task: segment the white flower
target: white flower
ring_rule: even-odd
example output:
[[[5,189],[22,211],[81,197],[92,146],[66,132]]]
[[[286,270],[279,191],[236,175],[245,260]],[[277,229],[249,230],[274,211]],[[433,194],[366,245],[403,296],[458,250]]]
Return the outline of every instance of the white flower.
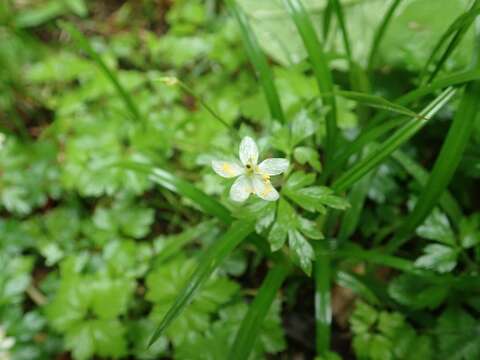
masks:
[[[278,175],[286,171],[289,165],[289,160],[281,158],[275,158],[267,159],[258,164],[258,151],[257,146],[253,139],[247,136],[242,139],[239,150],[240,162],[217,161],[217,160],[212,161],[212,166],[215,172],[222,177],[229,178],[238,177],[235,181],[230,190],[230,196],[232,200],[239,202],[247,200],[250,194],[254,193],[261,198],[268,201],[274,201],[279,198],[279,194],[272,185],[270,181],[270,176]]]

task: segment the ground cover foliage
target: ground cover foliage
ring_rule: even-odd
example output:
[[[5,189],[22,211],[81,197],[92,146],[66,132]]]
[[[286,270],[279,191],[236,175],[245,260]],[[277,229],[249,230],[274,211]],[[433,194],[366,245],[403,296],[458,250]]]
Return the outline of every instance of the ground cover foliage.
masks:
[[[480,358],[480,101],[480,1],[454,0],[144,0],[140,1],[32,0],[0,0],[0,359],[262,359],[475,360]],[[284,174],[263,179],[280,193],[277,201],[266,201],[252,194],[244,203],[231,200],[230,189],[235,180],[218,177],[211,165],[214,160],[234,160],[245,136],[255,140],[262,158],[287,158],[290,164]]]

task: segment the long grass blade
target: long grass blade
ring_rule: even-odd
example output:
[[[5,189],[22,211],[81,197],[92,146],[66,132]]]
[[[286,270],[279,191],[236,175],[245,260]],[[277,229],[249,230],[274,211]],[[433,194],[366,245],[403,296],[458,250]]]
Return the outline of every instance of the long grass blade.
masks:
[[[480,13],[480,0],[475,0],[471,7],[457,18],[453,22],[442,35],[434,47],[421,73],[420,78],[422,84],[429,83],[433,80],[461,41],[476,18]],[[426,77],[430,67],[434,60],[440,52],[449,39],[451,39],[442,55],[436,64],[434,69],[428,77],[428,80]]]
[[[276,86],[275,86],[273,74],[269,66],[266,58],[259,45],[256,37],[250,25],[247,17],[244,12],[240,9],[235,0],[225,0],[230,10],[235,17],[240,27],[243,40],[248,56],[255,69],[263,89],[269,108],[272,118],[282,122],[286,121]]]
[[[332,257],[351,260],[354,259],[364,261],[373,264],[384,266],[414,275],[426,278],[433,283],[441,284],[447,286],[452,286],[460,289],[478,286],[480,279],[480,275],[455,275],[450,273],[442,275],[438,275],[436,272],[417,267],[414,262],[397,256],[389,255],[377,250],[366,250],[356,245],[351,244],[333,252],[332,253]]]
[[[397,103],[388,100],[382,97],[361,92],[351,91],[339,90],[334,92],[335,95],[343,97],[349,99],[367,106],[400,114],[412,117],[422,118],[420,115],[409,109]]]
[[[358,225],[368,191],[371,183],[371,179],[373,174],[372,173],[360,179],[356,184],[353,185],[348,197],[350,205],[351,205],[349,209],[345,211],[337,238],[340,245],[347,240],[354,232]]]
[[[392,18],[395,12],[395,11],[402,1],[403,0],[394,0],[383,17],[383,19],[381,23],[375,32],[372,44],[368,58],[367,71],[370,72],[373,68],[376,57],[381,43]]]
[[[335,147],[337,132],[337,112],[335,98],[327,95],[333,93],[333,84],[332,75],[330,71],[328,62],[324,53],[322,45],[318,37],[308,14],[301,1],[302,0],[284,0],[285,4],[290,16],[294,22],[307,51],[317,83],[320,93],[329,109],[326,121],[326,166],[328,167],[329,162],[332,158]]]
[[[161,336],[163,332],[179,315],[192,299],[197,291],[204,282],[208,279],[211,274],[218,266],[248,235],[254,231],[254,224],[251,222],[234,222],[226,233],[209,247],[200,259],[197,267],[183,288],[178,295],[175,301],[166,314],[149,341],[149,347]]]
[[[94,49],[87,38],[72,24],[64,22],[60,22],[60,26],[69,34],[78,46],[81,49],[90,56],[105,75],[111,82],[115,89],[134,119],[145,125],[145,120],[135,102],[133,98],[123,86],[114,71],[113,71],[108,67],[100,56]]]
[[[329,0],[329,4],[335,13],[336,16],[339,23],[342,35],[343,42],[347,58],[350,65],[353,61],[352,54],[350,42],[348,31],[342,6],[339,0]]]
[[[424,187],[427,183],[430,175],[428,171],[415,161],[406,154],[399,150],[398,150],[392,154],[392,158],[396,161],[417,181]],[[453,224],[458,226],[459,223],[463,215],[460,207],[456,200],[450,192],[446,190],[439,199],[439,203],[442,208],[452,221]]]
[[[394,251],[409,239],[413,235],[415,228],[421,224],[436,205],[452,178],[455,171],[460,163],[462,156],[472,132],[475,120],[477,115],[480,110],[480,102],[478,101],[480,94],[480,82],[474,82],[467,85],[458,109],[441,150],[432,170],[430,177],[413,210],[395,236],[387,246],[387,251]]]
[[[360,152],[365,145],[376,141],[387,132],[403,123],[403,119],[391,119],[387,121],[389,114],[382,111],[373,118],[370,123],[354,141],[347,146],[342,147],[333,160],[334,166],[328,170],[327,175],[331,172],[336,171],[344,166],[345,162],[353,155]],[[471,81],[480,79],[480,71],[475,69],[456,73],[435,81],[430,84],[412,91],[394,101],[396,104],[405,106],[417,100],[438,90],[453,86],[461,85]],[[385,109],[390,111],[393,109]]]
[[[239,360],[248,359],[253,349],[263,322],[273,302],[278,291],[282,285],[289,271],[289,266],[284,263],[278,263],[270,269],[259,290],[254,300],[250,306],[248,312],[242,321],[240,328],[237,333],[232,347],[227,358],[231,360]]]
[[[315,312],[316,334],[316,345],[317,355],[321,355],[326,354],[329,350],[330,346],[332,317],[331,298],[331,260],[327,242],[323,242],[321,243],[317,243],[315,248],[316,252],[316,258],[314,266],[315,288]]]
[[[343,174],[334,182],[332,186],[336,191],[341,192],[347,189],[368,173],[379,165],[397,149],[425,126],[428,120],[412,118],[389,138],[357,164]],[[431,119],[452,97],[456,91],[450,87],[442,93],[419,114],[426,119]]]
[[[362,297],[366,299],[369,303],[376,304],[380,303],[379,298],[376,294],[368,285],[363,282],[357,274],[341,270],[336,272],[335,277],[335,282],[340,286],[350,290],[357,295]]]

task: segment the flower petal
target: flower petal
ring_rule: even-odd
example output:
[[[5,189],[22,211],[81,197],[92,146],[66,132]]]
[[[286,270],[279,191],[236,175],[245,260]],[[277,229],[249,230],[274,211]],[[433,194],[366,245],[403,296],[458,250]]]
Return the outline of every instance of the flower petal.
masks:
[[[255,142],[251,137],[247,136],[242,139],[242,140],[240,144],[239,153],[240,160],[241,160],[244,165],[246,165],[249,163],[253,165],[256,165],[258,161],[258,150],[257,146]]]
[[[253,192],[252,183],[250,178],[244,175],[242,175],[236,179],[232,186],[230,190],[230,198],[234,201],[238,202],[242,202],[248,199],[249,195]]]
[[[274,201],[278,200],[279,196],[278,192],[276,190],[272,185],[270,181],[265,179],[262,177],[257,175],[252,178],[253,192],[259,197],[265,200],[270,201]]]
[[[238,164],[233,162],[221,161],[214,160],[213,162],[212,160],[212,167],[215,172],[219,175],[226,178],[231,178],[243,174],[244,170],[244,168]]]
[[[287,159],[279,158],[271,158],[263,161],[259,164],[259,168],[261,173],[267,175],[277,175],[282,173],[286,171],[289,165],[289,161]]]

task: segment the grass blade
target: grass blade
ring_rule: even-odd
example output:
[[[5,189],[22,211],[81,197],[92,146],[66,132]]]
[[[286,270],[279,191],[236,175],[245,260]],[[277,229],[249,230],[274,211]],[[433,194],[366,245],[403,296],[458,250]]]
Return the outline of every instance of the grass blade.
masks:
[[[392,102],[382,97],[361,92],[339,90],[341,91],[335,91],[334,94],[354,101],[374,108],[385,110],[403,115],[420,118],[423,117],[408,108],[397,103]]]
[[[179,293],[174,303],[170,308],[149,341],[149,347],[161,336],[163,332],[177,317],[183,310],[191,300],[201,285],[208,279],[211,274],[217,267],[240,243],[244,239],[254,230],[254,224],[251,222],[234,222],[223,236],[211,245],[202,256],[197,267],[189,279],[187,283]]]
[[[277,293],[284,281],[288,273],[289,269],[288,265],[284,263],[278,263],[270,269],[259,290],[254,300],[250,306],[248,312],[242,321],[240,328],[237,333],[232,347],[229,354],[228,359],[237,360],[249,359],[251,352],[258,337],[263,321],[269,310],[274,300]]]
[[[379,298],[372,289],[370,289],[368,285],[364,283],[358,275],[358,274],[348,272],[340,270],[335,275],[335,282],[340,286],[350,290],[357,295],[363,297],[369,302],[373,304],[379,304],[380,302]]]
[[[133,98],[126,90],[121,83],[114,71],[113,71],[107,66],[98,53],[94,50],[89,41],[74,25],[64,22],[60,22],[60,26],[70,35],[77,45],[91,57],[109,80],[110,80],[115,89],[134,119],[145,125],[145,120],[133,99]]]
[[[480,79],[480,71],[476,70],[471,70],[463,71],[448,75],[443,78],[434,81],[422,87],[420,87],[402,96],[394,101],[398,104],[405,106],[410,103],[417,100],[426,95],[431,94],[436,91],[442,89],[452,86],[462,85],[463,84],[471,81]]]
[[[333,152],[335,147],[337,132],[337,113],[335,100],[334,96],[328,95],[333,93],[333,82],[332,77],[326,57],[324,53],[323,48],[317,35],[307,12],[300,0],[284,0],[287,9],[298,30],[308,54],[320,93],[324,99],[326,104],[329,108],[326,121],[326,162],[328,167],[329,162],[333,157]]]
[[[281,104],[279,95],[274,82],[273,74],[269,66],[266,58],[259,45],[255,35],[250,25],[247,17],[243,11],[239,7],[234,0],[225,0],[230,10],[235,17],[239,25],[246,50],[249,58],[255,69],[263,89],[270,111],[272,118],[282,122],[286,121],[284,113]]]
[[[314,267],[315,287],[315,312],[316,334],[316,343],[317,355],[326,354],[329,350],[330,346],[332,314],[331,301],[331,261],[327,242],[316,243],[316,258]]]
[[[383,17],[383,20],[378,28],[375,32],[372,44],[368,58],[367,69],[366,71],[370,73],[373,68],[375,59],[377,55],[379,48],[387,29],[390,22],[397,8],[400,4],[402,0],[394,0]]]
[[[339,232],[337,238],[340,245],[347,240],[354,232],[358,225],[359,220],[363,210],[363,206],[371,183],[372,173],[361,179],[356,183],[353,186],[348,197],[349,202],[352,206],[344,213]]]
[[[472,132],[475,120],[477,115],[480,110],[480,103],[478,100],[480,92],[480,82],[476,81],[467,85],[458,109],[447,135],[446,139],[441,149],[430,176],[413,210],[395,236],[390,242],[387,247],[387,251],[394,251],[409,239],[413,235],[415,228],[422,223],[435,206],[447,187],[453,175],[461,160],[462,156]]]
[[[392,154],[392,158],[396,161],[417,181],[423,186],[427,184],[430,174],[419,164],[412,159],[406,154],[398,150]],[[449,217],[454,225],[456,224],[458,225],[463,215],[460,207],[456,200],[449,191],[445,191],[442,195],[439,200],[439,204]]]
[[[380,164],[387,158],[397,149],[419,131],[429,120],[413,118],[411,119],[375,150],[366,156],[365,158],[343,174],[334,182],[332,187],[338,192],[344,191]],[[457,92],[453,89],[449,88],[440,95],[420,113],[421,116],[428,119],[435,115],[451,98]]]
[[[329,0],[329,4],[335,13],[339,23],[342,34],[343,41],[348,62],[352,64],[353,60],[352,59],[352,54],[349,37],[345,19],[342,6],[339,0]]]
[[[422,84],[429,83],[434,79],[445,63],[450,55],[451,55],[461,41],[468,30],[480,12],[480,0],[475,0],[469,10],[459,16],[442,35],[434,47],[421,73],[420,78]],[[427,80],[425,81],[430,66],[444,45],[450,38],[450,42],[437,63],[433,71],[429,76]]]
[[[414,275],[420,276],[426,278],[433,283],[441,284],[447,286],[452,286],[459,289],[478,286],[480,278],[477,274],[473,275],[455,275],[451,273],[440,275],[433,271],[420,268],[415,266],[414,262],[400,257],[385,254],[385,253],[375,250],[366,250],[356,245],[350,245],[334,251],[331,255],[337,258],[354,259],[365,261],[369,263],[384,266]]]

